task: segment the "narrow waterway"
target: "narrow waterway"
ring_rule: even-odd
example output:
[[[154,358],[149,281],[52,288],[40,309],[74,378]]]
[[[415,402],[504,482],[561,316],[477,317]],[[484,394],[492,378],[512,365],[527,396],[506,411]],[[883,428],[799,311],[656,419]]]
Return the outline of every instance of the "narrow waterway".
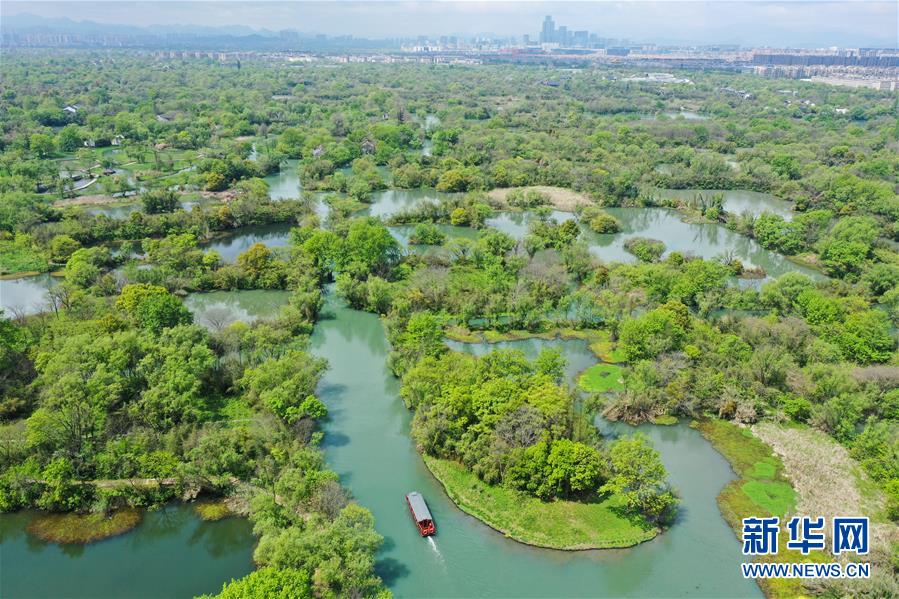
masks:
[[[566,553],[529,547],[507,539],[456,508],[426,469],[409,436],[411,416],[398,395],[398,382],[386,368],[388,345],[378,316],[349,309],[330,292],[321,321],[316,325],[310,351],[329,360],[330,366],[318,390],[330,411],[324,444],[328,462],[360,503],[373,511],[377,528],[386,539],[377,564],[382,577],[398,597],[440,596],[531,597],[641,596],[648,597],[749,597],[761,595],[754,583],[743,579],[738,566],[741,560],[739,542],[720,516],[714,497],[734,475],[726,462],[699,434],[685,426],[645,428],[661,453],[674,484],[684,499],[677,525],[654,540],[631,549]],[[422,492],[436,518],[438,533],[432,542],[421,538],[410,520],[403,495],[413,489]],[[518,345],[532,356],[549,342],[562,348],[571,365],[569,373],[593,360],[583,342],[550,342],[528,341]],[[467,345],[468,351],[488,351],[490,345]]]

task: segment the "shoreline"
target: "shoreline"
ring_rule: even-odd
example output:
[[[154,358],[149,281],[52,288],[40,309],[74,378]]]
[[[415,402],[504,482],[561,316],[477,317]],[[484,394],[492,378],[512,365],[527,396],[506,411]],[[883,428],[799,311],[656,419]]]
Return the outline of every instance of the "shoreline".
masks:
[[[507,538],[524,545],[544,549],[569,552],[629,548],[654,539],[663,531],[659,527],[654,527],[626,539],[612,539],[602,542],[596,540],[577,543],[567,543],[544,541],[529,537],[528,533],[539,536],[539,532],[514,530],[514,526],[507,527],[477,510],[464,499],[457,488],[448,484],[445,480],[450,472],[440,471],[441,467],[453,468],[453,462],[419,454],[429,472],[440,484],[447,496],[457,508]],[[583,512],[596,511],[610,502],[606,501],[598,504],[591,504],[568,501],[560,501],[545,503],[536,498],[526,497],[522,494],[499,487],[488,485],[477,479],[477,484],[482,488],[477,491],[492,491],[496,493],[507,493],[521,500],[517,507],[526,507],[528,503],[539,504],[547,506],[545,511],[560,511],[562,507],[575,506],[574,510]],[[466,475],[476,480],[476,475],[465,471]],[[562,506],[556,510],[552,508],[557,506]]]

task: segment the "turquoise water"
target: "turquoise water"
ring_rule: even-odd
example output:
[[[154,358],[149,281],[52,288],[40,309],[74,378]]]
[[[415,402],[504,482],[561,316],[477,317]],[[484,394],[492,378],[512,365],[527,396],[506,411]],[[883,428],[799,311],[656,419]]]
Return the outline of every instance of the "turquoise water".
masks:
[[[42,541],[24,531],[35,512],[0,514],[0,596],[10,599],[103,598],[136,598],[191,597],[201,594],[218,592],[226,581],[246,574],[253,570],[252,553],[255,542],[250,524],[246,519],[230,518],[214,522],[206,522],[197,517],[190,506],[172,505],[146,514],[140,524],[131,532],[87,545],[59,545]]]
[[[684,426],[647,428],[684,500],[677,525],[654,540],[630,549],[602,551],[560,552],[529,547],[508,539],[457,509],[426,469],[409,436],[411,415],[398,396],[398,381],[385,369],[388,347],[381,323],[376,316],[347,308],[340,300],[329,294],[323,318],[315,327],[310,351],[329,360],[330,366],[318,391],[330,412],[324,444],[328,461],[359,502],[373,511],[377,528],[386,539],[378,558],[379,571],[397,597],[550,597],[624,596],[653,597],[760,597],[757,585],[742,578],[739,568],[741,557],[739,542],[720,516],[714,497],[734,475],[726,462],[697,432]],[[412,489],[423,493],[436,520],[438,533],[431,541],[421,538],[411,522],[402,497]],[[532,355],[549,343],[562,348],[570,363],[569,374],[595,361],[583,342],[530,341],[515,343]],[[469,352],[485,352],[494,346],[468,345]]]

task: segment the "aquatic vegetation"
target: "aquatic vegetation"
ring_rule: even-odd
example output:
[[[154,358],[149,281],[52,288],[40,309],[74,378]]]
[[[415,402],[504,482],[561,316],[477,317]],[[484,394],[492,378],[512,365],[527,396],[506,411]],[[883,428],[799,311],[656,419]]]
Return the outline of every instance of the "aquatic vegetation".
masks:
[[[142,518],[141,510],[130,508],[107,513],[88,513],[84,514],[75,512],[63,513],[40,513],[27,525],[27,531],[34,536],[46,541],[62,544],[86,544],[128,532],[139,524]]]
[[[665,243],[659,240],[640,237],[630,237],[624,243],[624,249],[631,253],[644,262],[657,262],[665,251]]]
[[[214,501],[210,500],[202,500],[193,505],[194,512],[205,521],[217,521],[232,516],[233,513],[225,501],[221,500]]]

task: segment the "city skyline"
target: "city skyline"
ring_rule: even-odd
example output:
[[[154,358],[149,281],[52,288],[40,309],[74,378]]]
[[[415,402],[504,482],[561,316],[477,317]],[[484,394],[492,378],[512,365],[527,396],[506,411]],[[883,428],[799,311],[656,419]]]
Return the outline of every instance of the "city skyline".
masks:
[[[545,17],[550,14],[558,27],[569,34],[588,32],[603,38],[626,38],[636,42],[685,45],[712,44],[791,47],[861,46],[896,47],[899,11],[896,3],[859,1],[770,3],[758,1],[706,2],[334,2],[82,2],[74,0],[49,2],[3,2],[3,20],[23,15],[114,25],[183,29],[225,27],[249,33],[253,30],[287,30],[332,35],[348,35],[378,39],[423,36],[489,36],[540,39]]]

